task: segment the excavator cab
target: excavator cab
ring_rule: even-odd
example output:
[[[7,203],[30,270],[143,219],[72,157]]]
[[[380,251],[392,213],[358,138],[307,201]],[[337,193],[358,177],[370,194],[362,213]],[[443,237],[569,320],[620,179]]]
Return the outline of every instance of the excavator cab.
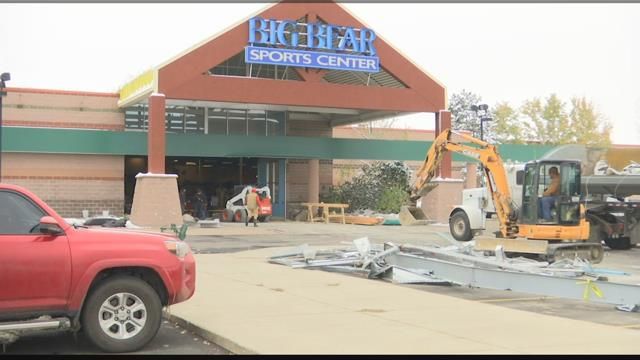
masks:
[[[521,223],[535,225],[563,225],[567,226],[578,225],[580,221],[580,173],[581,165],[579,161],[534,161],[526,164],[522,195]],[[560,184],[557,195],[550,199],[544,199],[543,194],[551,183],[550,169],[555,167],[559,174]],[[543,201],[549,201],[551,205],[551,220],[543,218]]]

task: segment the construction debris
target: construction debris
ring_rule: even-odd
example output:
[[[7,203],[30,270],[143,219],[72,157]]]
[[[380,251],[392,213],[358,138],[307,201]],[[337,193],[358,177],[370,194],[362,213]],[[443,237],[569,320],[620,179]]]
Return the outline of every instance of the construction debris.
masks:
[[[441,247],[432,246],[396,245],[388,241],[382,245],[372,244],[367,237],[353,240],[353,245],[348,248],[324,250],[312,248],[306,244],[270,257],[269,262],[289,266],[293,268],[321,269],[327,271],[349,273],[374,278],[378,278],[401,284],[451,284],[472,287],[514,291],[552,297],[576,299],[618,305],[617,309],[627,311],[637,311],[640,307],[640,286],[609,282],[604,275],[630,275],[616,270],[593,268],[589,262],[578,258],[573,260],[565,259],[551,263],[521,257],[515,258],[507,257],[502,247],[497,247],[491,256],[482,251],[475,251],[473,241],[461,244],[451,241],[451,246]]]

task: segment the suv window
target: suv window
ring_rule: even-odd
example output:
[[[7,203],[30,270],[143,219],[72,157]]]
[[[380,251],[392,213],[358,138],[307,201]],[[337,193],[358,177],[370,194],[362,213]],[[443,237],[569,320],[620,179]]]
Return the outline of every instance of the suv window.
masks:
[[[44,211],[29,200],[20,195],[13,192],[0,191],[0,234],[24,235],[25,234],[38,233],[40,220],[44,216],[46,215]]]

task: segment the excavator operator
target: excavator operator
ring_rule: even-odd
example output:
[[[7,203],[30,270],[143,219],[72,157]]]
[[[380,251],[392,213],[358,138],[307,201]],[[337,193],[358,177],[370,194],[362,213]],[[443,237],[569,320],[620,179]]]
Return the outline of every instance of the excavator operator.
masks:
[[[559,173],[557,167],[554,166],[549,169],[549,174],[551,181],[549,187],[544,191],[540,199],[540,203],[539,210],[540,208],[539,216],[546,222],[552,222],[551,213],[551,209],[555,204],[556,198],[559,194],[560,186],[560,178]]]

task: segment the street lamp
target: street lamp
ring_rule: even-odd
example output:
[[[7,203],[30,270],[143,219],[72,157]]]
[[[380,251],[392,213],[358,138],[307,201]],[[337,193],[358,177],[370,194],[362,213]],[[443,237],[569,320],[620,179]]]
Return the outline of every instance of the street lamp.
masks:
[[[6,91],[4,90],[6,87],[5,83],[6,81],[10,81],[11,79],[10,73],[2,73],[0,76],[0,181],[1,183],[2,175],[1,171],[2,167],[1,163],[2,153],[2,100],[5,95],[6,95]]]
[[[486,104],[482,104],[478,105],[472,105],[470,106],[470,110],[474,111],[476,114],[476,116],[480,116],[480,140],[484,141],[483,136],[483,126],[484,122],[490,121],[494,120],[492,118],[488,116],[488,110],[489,106]]]

